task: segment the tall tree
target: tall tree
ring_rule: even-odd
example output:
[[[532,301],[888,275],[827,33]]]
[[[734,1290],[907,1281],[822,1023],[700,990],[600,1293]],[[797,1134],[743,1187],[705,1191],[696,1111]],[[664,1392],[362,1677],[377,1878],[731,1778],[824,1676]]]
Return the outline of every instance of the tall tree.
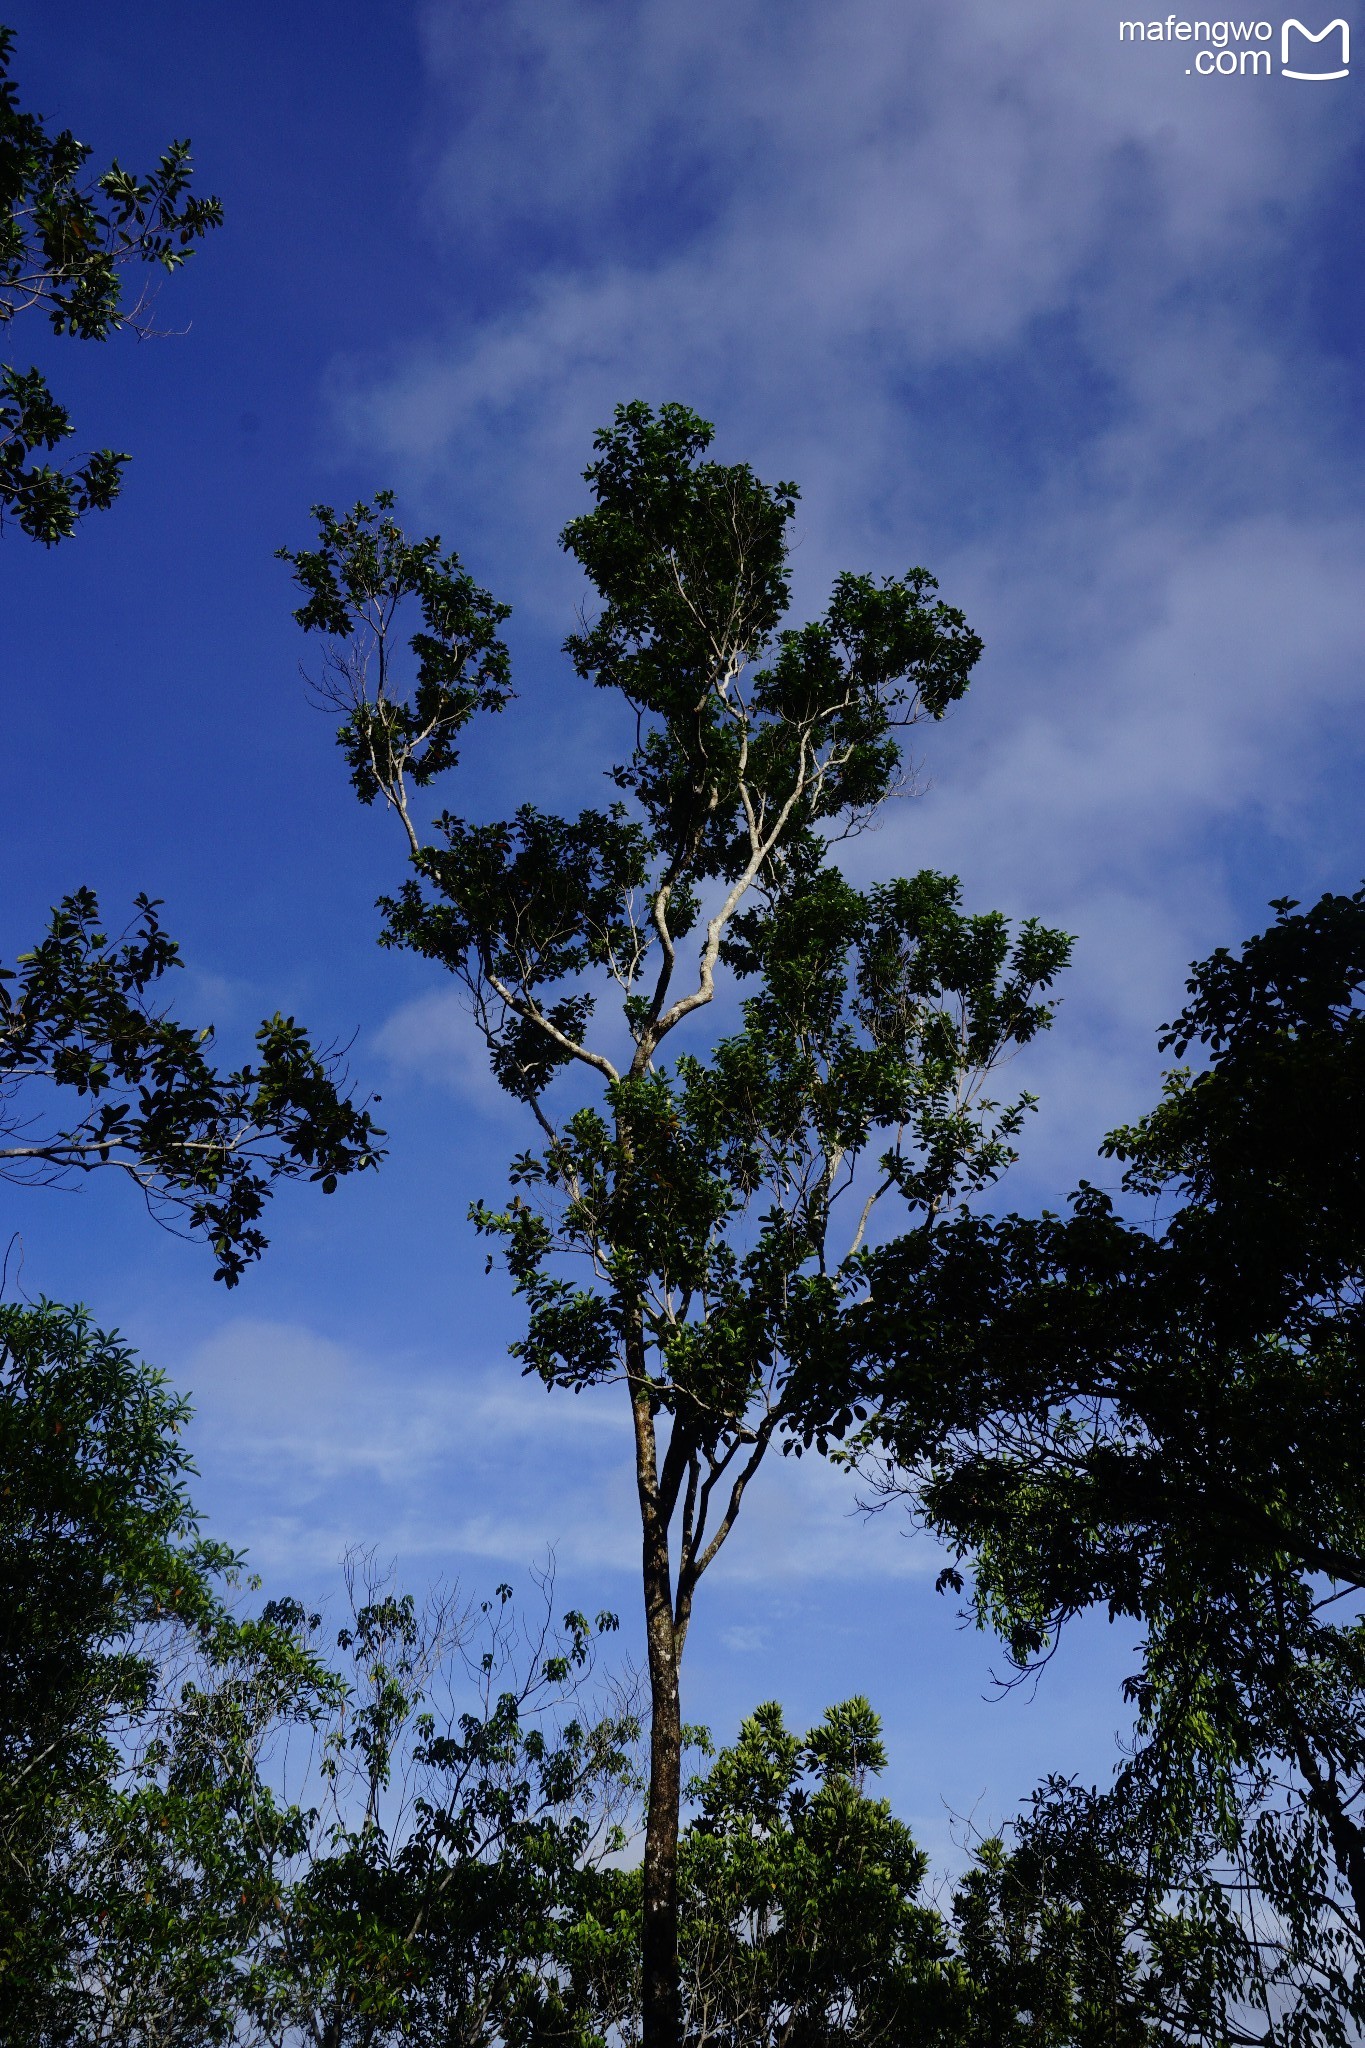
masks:
[[[1195,966],[1185,1010],[1162,1034],[1162,1048],[1203,1050],[1201,1070],[1176,1069],[1152,1113],[1104,1141],[1154,1222],[1127,1222],[1111,1196],[1083,1187],[1068,1217],[961,1218],[875,1255],[870,1299],[845,1326],[843,1368],[878,1410],[865,1447],[891,1459],[888,1477],[972,1566],[978,1615],[1000,1628],[1020,1664],[1046,1652],[1067,1617],[1096,1604],[1144,1625],[1143,1665],[1132,1680],[1140,1745],[1115,1790],[1158,1877],[1222,1914],[1230,1968],[1260,2026],[1293,2011],[1296,2041],[1344,2042],[1365,2019],[1365,1478],[1359,1456],[1365,1401],[1365,890],[1302,909],[1286,899],[1268,930]]]
[[[1044,992],[1068,955],[1065,935],[962,911],[956,881],[932,872],[858,891],[833,856],[901,788],[900,730],[943,715],[965,690],[981,644],[922,568],[893,579],[841,574],[822,617],[784,629],[795,487],[707,457],[713,429],[684,407],[620,407],[585,474],[595,502],[561,537],[597,592],[600,609],[565,645],[579,678],[613,694],[624,713],[624,756],[608,769],[616,800],[563,818],[525,801],[510,820],[481,820],[447,809],[427,828],[416,795],[456,765],[459,732],[477,712],[502,710],[511,690],[500,626],[507,615],[434,540],[405,540],[387,495],[342,517],[320,507],[318,547],[286,554],[306,595],[296,617],[331,642],[321,689],[341,713],[340,740],[360,800],[390,806],[405,832],[411,872],[384,904],[384,944],[412,949],[453,973],[466,990],[498,1080],[536,1119],[542,1146],[514,1160],[510,1206],[474,1209],[476,1227],[501,1243],[529,1322],[515,1353],[551,1387],[621,1386],[632,1422],[652,1711],[650,1785],[643,1867],[643,2011],[647,2048],[679,2042],[676,1882],[681,1751],[680,1665],[699,1582],[725,1543],[769,1448],[801,1448],[796,1355],[861,1292],[865,1248],[887,1202],[919,1228],[1004,1165],[1028,1099],[1001,1106],[985,1092],[995,1064],[1050,1020]],[[705,1015],[728,981],[740,999],[719,1036]],[[418,611],[410,675],[400,661],[404,602]]]
[[[51,133],[41,118],[23,109],[10,69],[14,32],[0,26],[0,328],[27,310],[43,311],[54,334],[99,341],[124,328],[151,334],[150,306],[145,292],[130,307],[123,299],[123,272],[138,264],[173,273],[193,252],[192,245],[222,222],[221,201],[192,193],[190,142],[172,141],[152,173],[140,177],[115,162],[94,177],[86,173],[92,151],[67,129]],[[128,456],[105,447],[66,469],[42,459],[75,433],[69,413],[54,397],[41,369],[0,365],[0,520],[13,519],[22,532],[49,545],[71,536],[84,513],[109,506],[118,493]]]

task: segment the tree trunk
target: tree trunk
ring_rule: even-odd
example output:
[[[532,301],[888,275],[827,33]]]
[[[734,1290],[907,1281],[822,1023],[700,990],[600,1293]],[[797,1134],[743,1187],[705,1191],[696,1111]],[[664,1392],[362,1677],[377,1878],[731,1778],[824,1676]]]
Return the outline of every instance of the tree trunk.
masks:
[[[642,2048],[681,2048],[681,2011],[678,1953],[677,1872],[681,1778],[681,1720],[678,1675],[678,1633],[674,1618],[667,1507],[660,1499],[657,1438],[645,1372],[643,1333],[638,1326],[627,1346],[642,1534],[642,1570],[651,1700],[651,1762],[642,1881]]]
[[[675,1634],[671,1606],[666,1530],[645,1528],[644,1578],[651,1699],[650,1780],[642,1879],[643,2048],[680,2048],[681,2008],[679,1976],[677,1876],[680,1801],[681,1721]]]

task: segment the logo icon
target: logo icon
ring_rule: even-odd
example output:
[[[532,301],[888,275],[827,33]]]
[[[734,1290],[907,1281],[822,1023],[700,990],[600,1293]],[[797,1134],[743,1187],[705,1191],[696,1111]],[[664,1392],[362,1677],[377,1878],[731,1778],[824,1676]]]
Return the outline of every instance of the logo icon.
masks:
[[[1314,82],[1343,78],[1349,76],[1349,50],[1350,34],[1348,22],[1338,17],[1317,33],[1308,30],[1297,18],[1283,21],[1281,36],[1282,76]],[[1340,68],[1304,70],[1291,68],[1291,31],[1297,31],[1307,44],[1322,45],[1339,30],[1340,36]],[[1314,55],[1324,64],[1331,64],[1336,56],[1336,51],[1329,47]],[[1300,61],[1308,57],[1305,51]]]

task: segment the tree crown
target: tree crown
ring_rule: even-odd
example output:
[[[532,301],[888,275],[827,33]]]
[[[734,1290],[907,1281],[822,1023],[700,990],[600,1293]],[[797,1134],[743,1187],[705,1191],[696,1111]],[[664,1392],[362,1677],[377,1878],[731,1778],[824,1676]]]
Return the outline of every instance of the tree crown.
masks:
[[[623,1377],[676,1422],[661,1499],[685,1506],[684,1583],[704,1569],[732,1522],[747,1473],[794,1416],[789,1374],[794,1320],[831,1314],[856,1277],[874,1210],[893,1193],[921,1220],[1003,1167],[1029,1098],[1001,1106],[984,1091],[991,1069],[1051,1019],[1047,991],[1069,952],[1065,934],[964,912],[954,879],[927,873],[860,892],[835,865],[836,842],[866,825],[901,784],[900,731],[944,714],[966,689],[981,643],[922,568],[895,579],[840,575],[821,617],[785,626],[794,487],[711,458],[712,428],[684,406],[620,406],[585,473],[594,502],[561,536],[598,594],[598,608],[564,644],[578,675],[621,698],[631,743],[608,771],[617,797],[567,817],[527,804],[494,822],[444,808],[423,828],[411,792],[455,767],[457,737],[479,712],[503,710],[511,693],[499,606],[436,541],[406,542],[384,496],[342,518],[320,506],[318,549],[283,552],[306,596],[296,618],[331,641],[323,691],[343,714],[338,737],[362,801],[383,798],[403,823],[412,871],[383,902],[383,941],[435,960],[461,981],[499,1082],[535,1114],[545,1145],[514,1161],[511,1206],[474,1211],[478,1228],[500,1239],[531,1318],[517,1353],[550,1383]],[[671,1039],[714,1000],[726,975],[738,995],[738,1027],[675,1054]],[[601,1077],[601,1099],[552,1115],[554,1078],[572,1067]],[[402,603],[419,610],[406,686],[399,672]],[[570,1278],[562,1254],[588,1261],[588,1284]]]

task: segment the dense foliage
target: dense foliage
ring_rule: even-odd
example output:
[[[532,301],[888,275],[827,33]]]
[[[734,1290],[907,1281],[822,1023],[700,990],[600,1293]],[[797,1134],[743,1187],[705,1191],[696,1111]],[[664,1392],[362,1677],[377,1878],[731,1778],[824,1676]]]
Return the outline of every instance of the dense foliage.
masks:
[[[186,1488],[185,1407],[127,1348],[68,1311],[4,1311],[3,1456],[10,1479],[0,1496],[6,1715],[0,1765],[0,2027],[32,2048],[313,2045],[626,2048],[641,2037],[642,1871],[628,1852],[639,1818],[638,1727],[631,1691],[594,1670],[595,1641],[615,1617],[553,1616],[547,1580],[539,1620],[510,1604],[510,1587],[475,1608],[436,1594],[419,1607],[358,1559],[348,1568],[345,1624],[332,1632],[287,1598],[246,1614],[238,1560],[202,1539]],[[921,1896],[927,1859],[870,1784],[886,1763],[875,1713],[853,1699],[798,1738],[768,1704],[717,1754],[692,1730],[708,1761],[687,1791],[695,1815],[680,1844],[684,2036],[691,2048],[835,2048],[879,2041],[970,2048],[1026,2037],[1050,2048],[1110,2040],[1155,2048],[1145,1976],[1113,1900],[1129,1901],[1135,1881],[1093,1840],[1079,1859],[986,1843],[946,1916]],[[1094,2032],[1097,2013],[1128,2028]]]
[[[38,2048],[115,2041],[128,2048],[223,2041],[371,2042],[412,2036],[456,2045],[560,2038],[572,1977],[567,1925],[599,1898],[602,1857],[623,1846],[636,1783],[632,1702],[608,1686],[591,1708],[593,1637],[615,1619],[571,1614],[530,1627],[507,1607],[510,1588],[473,1612],[434,1596],[421,1610],[360,1565],[348,1574],[348,1617],[324,1655],[321,1618],[284,1599],[245,1615],[238,1559],[202,1537],[186,1487],[191,1468],[181,1441],[188,1410],[130,1350],[70,1310],[0,1309],[0,1918],[0,2033]]]
[[[1365,1233],[1365,890],[1302,909],[1283,901],[1268,931],[1195,967],[1186,1008],[1162,1036],[1179,1057],[1198,1044],[1206,1064],[1173,1073],[1154,1112],[1105,1141],[1132,1194],[1155,1206],[1155,1224],[1126,1222],[1110,1196],[1083,1187],[1067,1217],[954,1218],[915,1243],[881,1251],[848,1366],[883,1403],[871,1434],[931,1522],[972,1565],[978,1614],[1001,1629],[1021,1663],[1044,1651],[1068,1616],[1098,1602],[1145,1625],[1144,1663],[1132,1681],[1140,1743],[1113,1796],[1155,1888],[1181,1894],[1221,1928],[1231,2029],[1281,2026],[1291,2041],[1346,2043],[1365,2020],[1365,1486],[1362,1476]]]
[[[919,1898],[928,1860],[886,1802],[868,1795],[867,1785],[887,1763],[876,1716],[865,1700],[853,1699],[827,1711],[822,1723],[802,1737],[787,1730],[778,1703],[763,1705],[743,1725],[734,1748],[722,1751],[688,1790],[697,1814],[683,1838],[680,1866],[685,2035],[689,2042],[772,2048],[787,2041],[809,2047],[894,2038],[947,2039],[961,1991],[941,1917]]]

